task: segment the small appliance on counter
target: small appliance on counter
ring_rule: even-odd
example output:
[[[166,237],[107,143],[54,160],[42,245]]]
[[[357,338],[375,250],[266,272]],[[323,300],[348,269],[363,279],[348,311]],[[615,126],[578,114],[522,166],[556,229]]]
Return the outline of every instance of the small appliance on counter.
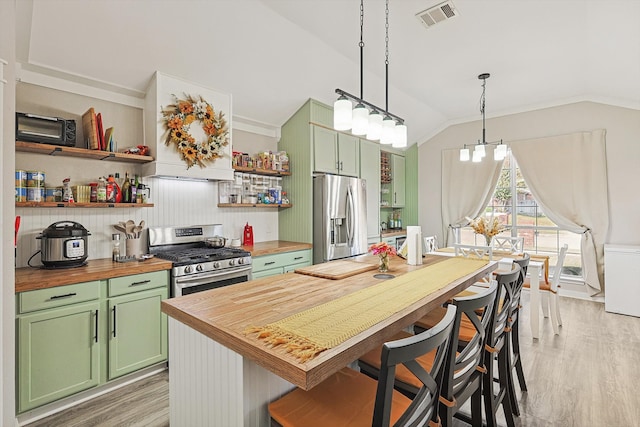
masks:
[[[88,247],[87,239],[90,234],[88,230],[79,223],[71,221],[60,221],[52,224],[35,238],[41,241],[41,249],[32,256],[29,261],[39,252],[41,253],[41,261],[44,268],[58,269],[59,268],[70,268],[84,265],[88,257],[87,251]]]
[[[248,222],[247,222],[244,228],[243,233],[243,245],[248,246],[253,246],[254,242],[253,233],[253,227],[248,224]]]

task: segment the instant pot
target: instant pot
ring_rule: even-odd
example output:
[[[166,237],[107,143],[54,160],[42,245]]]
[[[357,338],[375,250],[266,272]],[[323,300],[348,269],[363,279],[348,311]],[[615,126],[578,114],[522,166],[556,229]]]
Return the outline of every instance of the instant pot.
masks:
[[[35,238],[41,240],[41,261],[45,268],[67,268],[80,266],[84,264],[88,256],[87,250],[88,246],[87,238],[90,234],[87,229],[77,222],[69,221],[60,221],[52,224]]]

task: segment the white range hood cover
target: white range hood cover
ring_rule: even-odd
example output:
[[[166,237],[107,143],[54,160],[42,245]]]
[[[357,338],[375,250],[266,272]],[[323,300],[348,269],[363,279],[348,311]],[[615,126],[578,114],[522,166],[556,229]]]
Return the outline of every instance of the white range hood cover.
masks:
[[[218,180],[233,180],[232,157],[232,95],[219,92],[176,77],[170,76],[156,71],[148,86],[145,98],[144,121],[145,144],[150,147],[150,155],[156,160],[143,166],[143,176],[174,178]],[[213,106],[215,113],[222,111],[226,119],[229,132],[229,144],[223,148],[221,157],[203,167],[197,165],[187,168],[187,163],[182,160],[175,146],[165,144],[166,130],[162,116],[162,109],[175,103],[174,95],[181,99],[185,99],[187,95],[194,97],[200,96]],[[204,132],[194,123],[191,127],[191,133],[197,139],[204,136]]]

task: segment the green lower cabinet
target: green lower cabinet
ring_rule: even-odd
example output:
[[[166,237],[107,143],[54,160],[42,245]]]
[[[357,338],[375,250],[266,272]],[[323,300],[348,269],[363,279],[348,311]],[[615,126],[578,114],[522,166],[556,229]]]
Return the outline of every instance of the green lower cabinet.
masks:
[[[252,279],[271,276],[288,272],[300,267],[312,265],[311,256],[312,258],[311,249],[306,250],[294,251],[289,252],[253,257],[252,260]]]
[[[75,304],[70,306],[42,311],[22,316],[17,319],[18,335],[18,355],[17,364],[19,388],[18,397],[18,412],[22,412],[90,388],[100,384],[100,348],[102,337],[98,336],[100,303],[96,301],[91,303]]]
[[[109,299],[109,360],[108,379],[110,380],[167,359],[167,315],[161,312],[160,302],[168,297],[166,287],[149,291],[144,291]]]

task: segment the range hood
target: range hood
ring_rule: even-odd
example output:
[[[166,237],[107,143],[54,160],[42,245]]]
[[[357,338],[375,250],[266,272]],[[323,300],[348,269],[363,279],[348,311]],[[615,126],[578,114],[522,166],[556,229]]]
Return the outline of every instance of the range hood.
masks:
[[[185,80],[156,71],[151,79],[146,91],[144,113],[144,124],[145,144],[150,147],[150,155],[156,160],[146,164],[142,167],[142,175],[148,177],[171,178],[203,180],[232,180],[234,172],[232,168],[232,143],[231,130],[232,126],[231,95],[222,93]],[[201,97],[214,108],[214,113],[223,112],[226,120],[229,132],[229,144],[223,148],[221,157],[207,163],[205,167],[196,165],[189,168],[174,144],[169,145],[165,144],[167,132],[162,115],[162,109],[175,103],[174,94],[183,100],[187,95],[196,98]],[[190,132],[197,140],[204,139],[204,131],[194,122],[191,127]]]

